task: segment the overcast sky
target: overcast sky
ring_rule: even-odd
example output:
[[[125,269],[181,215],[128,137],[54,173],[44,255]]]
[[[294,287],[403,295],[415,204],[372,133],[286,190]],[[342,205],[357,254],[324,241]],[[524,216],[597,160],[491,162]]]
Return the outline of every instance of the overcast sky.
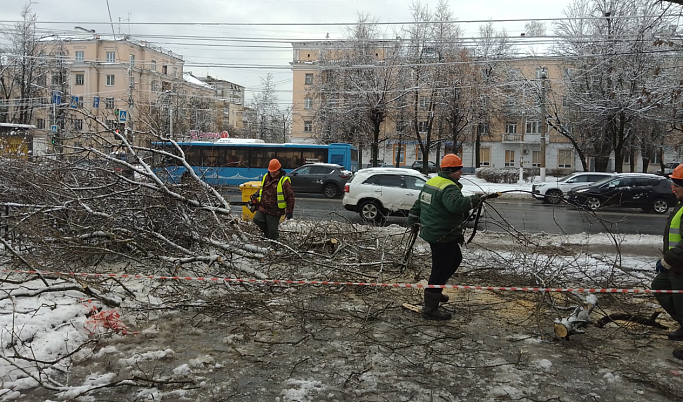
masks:
[[[38,0],[33,3],[32,10],[38,17],[40,31],[72,32],[75,25],[103,33],[126,33],[182,55],[186,63],[185,70],[199,76],[209,75],[245,86],[247,90],[246,102],[251,101],[253,93],[259,89],[266,74],[272,73],[283,104],[292,97],[285,92],[291,90],[291,71],[288,66],[293,54],[289,42],[324,38],[328,32],[331,39],[343,38],[344,29],[355,22],[359,13],[366,13],[383,23],[411,22],[411,0],[318,0],[314,1],[284,0],[108,0]],[[483,20],[552,19],[561,17],[570,0],[451,0],[449,4],[454,18],[460,22],[466,36],[474,36]],[[20,19],[21,10],[27,2],[19,0],[0,0],[0,19],[3,25]],[[494,22],[497,29],[505,28],[510,37],[519,37],[527,21]],[[402,25],[382,25],[387,37],[393,37]],[[244,26],[209,25],[213,23],[241,23],[256,24]],[[422,4],[428,4],[433,11],[439,0],[422,0]],[[546,25],[549,34],[552,30],[552,23],[548,21]],[[292,25],[262,25],[275,23]],[[267,39],[256,42],[247,39]],[[330,25],[310,25],[323,23]]]

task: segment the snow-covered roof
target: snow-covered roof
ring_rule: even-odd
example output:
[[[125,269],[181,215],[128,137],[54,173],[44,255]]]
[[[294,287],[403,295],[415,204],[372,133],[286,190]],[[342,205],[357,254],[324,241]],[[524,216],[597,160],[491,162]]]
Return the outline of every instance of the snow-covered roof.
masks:
[[[187,82],[196,85],[201,86],[208,89],[214,89],[211,86],[198,79],[197,77],[193,76],[191,72],[184,72],[183,75],[183,79]]]

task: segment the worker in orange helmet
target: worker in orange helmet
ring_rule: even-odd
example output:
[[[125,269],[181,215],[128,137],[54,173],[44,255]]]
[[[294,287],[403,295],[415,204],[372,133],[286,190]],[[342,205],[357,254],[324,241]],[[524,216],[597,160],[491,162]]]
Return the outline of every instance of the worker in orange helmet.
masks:
[[[683,290],[683,243],[681,233],[681,219],[683,215],[683,163],[675,168],[670,176],[673,183],[672,188],[678,202],[669,217],[663,239],[663,246],[664,255],[656,264],[656,275],[651,284],[651,290]],[[677,330],[667,335],[668,339],[676,341],[683,341],[683,294],[654,293],[656,298],[661,306],[680,326]],[[674,357],[683,360],[683,349],[674,349],[673,353]]]
[[[263,177],[260,190],[251,196],[252,200],[258,205],[258,210],[254,213],[253,221],[261,230],[268,239],[277,240],[279,237],[279,223],[280,219],[283,215],[288,219],[292,219],[295,202],[295,196],[291,184],[291,179],[286,176],[286,172],[282,168],[281,164],[278,159],[273,159],[269,162],[268,169],[268,173]]]
[[[462,260],[462,255],[460,247],[464,242],[463,228],[465,220],[470,210],[478,206],[481,201],[480,195],[463,196],[461,191],[462,185],[459,181],[463,166],[461,158],[454,154],[447,154],[441,161],[440,166],[441,170],[437,175],[426,182],[409,213],[407,224],[415,232],[419,230],[421,237],[430,244],[432,255],[432,267],[428,285],[445,285],[448,280],[456,271]],[[439,311],[439,303],[448,301],[448,296],[443,294],[443,288],[426,288],[424,294],[424,306],[422,313],[423,319],[438,320],[447,320],[451,318],[451,313]],[[488,197],[493,199],[497,193]]]

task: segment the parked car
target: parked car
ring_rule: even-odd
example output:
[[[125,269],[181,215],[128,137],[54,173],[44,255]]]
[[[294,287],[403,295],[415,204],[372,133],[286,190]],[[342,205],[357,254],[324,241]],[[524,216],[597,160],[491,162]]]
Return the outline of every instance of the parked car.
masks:
[[[658,169],[656,173],[659,175],[668,176],[673,173],[673,170],[681,163],[675,162],[671,162],[669,163],[665,163],[664,165],[664,169],[662,172],[662,168]]]
[[[373,166],[373,160],[368,161],[366,168],[377,167],[391,167],[391,165],[387,165],[384,161],[385,160],[378,159],[376,165],[377,166]]]
[[[119,164],[115,162],[112,162],[112,168],[115,173],[122,175],[130,179],[134,179],[134,171],[123,164]],[[122,161],[130,164],[128,156],[127,156],[126,152],[120,151],[110,153],[110,156],[114,158]]]
[[[288,174],[291,180],[292,187],[295,193],[321,193],[328,198],[334,198],[340,196],[348,179],[352,177],[353,174],[340,165],[325,163],[312,163],[303,165],[295,169]]]
[[[586,186],[577,187],[569,191],[567,198],[569,202],[577,206],[595,210],[604,207],[610,206],[632,208],[640,208],[646,211],[650,211],[660,214],[666,213],[668,209],[676,204],[676,198],[671,189],[671,182],[668,178],[652,174],[630,173],[618,174]]]
[[[346,185],[344,189],[343,205],[346,210],[357,212],[363,220],[379,222],[389,216],[407,216],[410,210],[427,180],[425,176],[416,170],[403,168],[368,168],[358,171]],[[463,195],[470,195],[473,193],[464,190]]]
[[[615,175],[612,173],[590,172],[576,172],[556,180],[532,185],[532,196],[537,199],[542,200],[547,203],[558,204],[563,198],[566,193],[573,188],[586,185]]]
[[[420,172],[424,171],[423,170],[423,161],[421,160],[415,160],[412,165],[411,168]],[[438,171],[438,167],[434,162],[430,161],[428,161],[428,171],[425,173],[435,173]]]

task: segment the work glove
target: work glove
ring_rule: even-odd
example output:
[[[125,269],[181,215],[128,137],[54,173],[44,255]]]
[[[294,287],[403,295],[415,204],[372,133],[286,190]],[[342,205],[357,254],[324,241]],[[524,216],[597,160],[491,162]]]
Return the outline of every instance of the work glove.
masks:
[[[285,216],[287,220],[289,220],[293,218],[293,213],[289,212],[287,212]]]
[[[482,200],[485,200],[497,198],[502,194],[500,192],[497,192],[493,193],[487,194],[482,197]]]
[[[416,224],[411,225],[410,228],[411,233],[416,234],[419,232],[419,224],[416,223]]]
[[[663,259],[659,259],[661,260],[658,260],[655,267],[655,271],[658,273],[661,272],[669,272],[667,271],[671,268],[666,266],[668,266],[668,265]]]

